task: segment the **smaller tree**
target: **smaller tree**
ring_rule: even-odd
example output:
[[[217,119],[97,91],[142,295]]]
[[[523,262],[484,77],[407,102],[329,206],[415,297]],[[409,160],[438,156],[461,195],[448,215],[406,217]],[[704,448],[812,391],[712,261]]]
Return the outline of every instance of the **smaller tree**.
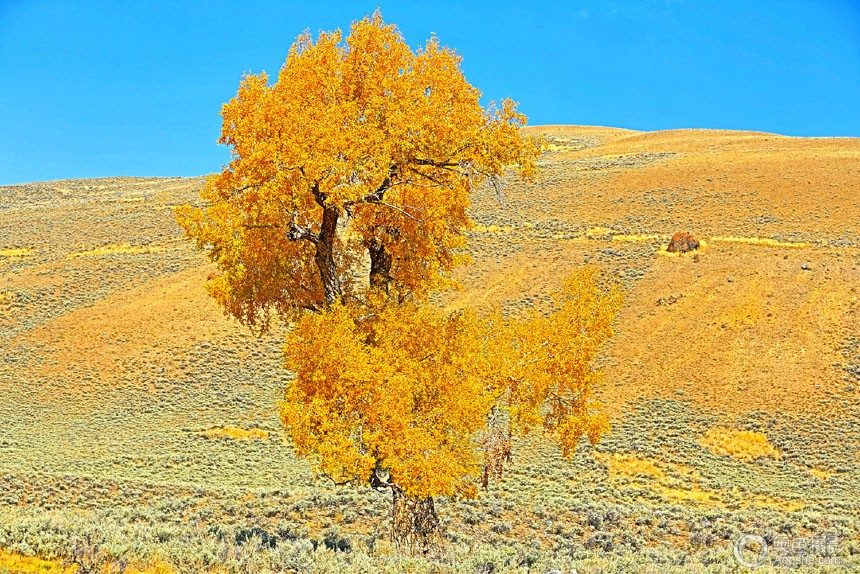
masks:
[[[584,435],[594,443],[609,426],[591,395],[601,375],[592,362],[601,344],[612,334],[611,321],[620,301],[617,289],[600,290],[592,269],[585,269],[570,277],[550,313],[507,318],[498,313],[483,318],[472,311],[449,313],[412,302],[393,304],[384,300],[361,308],[336,305],[321,313],[302,316],[286,343],[287,367],[297,373],[281,404],[281,416],[300,456],[314,456],[321,471],[339,483],[355,482],[391,490],[393,498],[393,537],[396,544],[415,550],[425,549],[436,537],[438,521],[433,502],[435,496],[475,497],[489,478],[501,475],[512,432],[528,432],[538,427],[554,438],[569,458]]]

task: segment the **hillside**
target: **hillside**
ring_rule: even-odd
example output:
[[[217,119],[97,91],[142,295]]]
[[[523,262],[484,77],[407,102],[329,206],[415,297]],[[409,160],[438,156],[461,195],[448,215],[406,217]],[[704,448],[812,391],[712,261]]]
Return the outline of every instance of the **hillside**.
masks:
[[[860,464],[860,303],[860,138],[790,138],[764,133],[699,130],[644,132],[597,127],[544,126],[529,129],[548,138],[541,180],[531,185],[507,180],[501,197],[484,188],[473,198],[472,265],[459,273],[463,289],[438,299],[441,306],[503,305],[510,311],[543,304],[571,270],[586,263],[601,267],[625,288],[625,302],[616,322],[617,334],[603,354],[607,382],[599,392],[613,418],[613,432],[595,448],[583,445],[572,464],[536,437],[517,445],[511,472],[478,502],[442,501],[440,508],[453,547],[472,550],[437,560],[452,572],[490,562],[503,569],[524,557],[545,568],[652,567],[657,571],[732,564],[730,541],[742,533],[805,536],[835,532],[844,562],[860,556]],[[202,288],[213,267],[182,238],[171,207],[196,201],[202,178],[114,178],[33,183],[0,188],[0,417],[0,548],[47,558],[69,557],[69,546],[98,537],[103,560],[119,560],[131,552],[141,564],[162,560],[194,570],[251,559],[349,566],[358,558],[316,552],[302,541],[342,537],[379,564],[391,559],[384,547],[387,502],[380,495],[334,487],[291,453],[280,437],[276,402],[290,375],[280,368],[282,329],[259,340],[221,313]],[[677,231],[689,231],[704,242],[699,252],[678,256],[664,252],[668,238]],[[281,542],[246,552],[219,555],[253,528]],[[119,543],[130,536],[142,541],[133,553]]]

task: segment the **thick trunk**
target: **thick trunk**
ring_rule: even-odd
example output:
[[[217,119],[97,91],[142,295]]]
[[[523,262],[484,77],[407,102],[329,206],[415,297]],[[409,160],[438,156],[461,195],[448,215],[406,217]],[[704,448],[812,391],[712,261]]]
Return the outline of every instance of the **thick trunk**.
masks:
[[[388,284],[391,279],[390,274],[392,259],[391,255],[386,251],[385,246],[374,240],[368,247],[371,263],[369,280],[371,289],[375,291],[387,294],[388,290]]]
[[[439,522],[432,497],[422,498],[411,497],[398,489],[392,489],[393,497],[392,526],[392,541],[397,548],[412,553],[425,553],[439,541]]]
[[[335,207],[325,206],[318,240],[316,244],[315,262],[318,268],[323,285],[326,305],[330,305],[342,298],[342,286],[335,262],[335,250],[336,231],[339,215],[338,211]]]

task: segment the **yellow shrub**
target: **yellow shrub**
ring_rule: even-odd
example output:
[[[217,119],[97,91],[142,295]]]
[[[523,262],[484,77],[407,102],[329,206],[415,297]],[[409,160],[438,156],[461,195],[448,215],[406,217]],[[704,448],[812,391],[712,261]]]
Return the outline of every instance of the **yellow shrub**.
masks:
[[[32,252],[28,249],[24,248],[14,248],[10,249],[0,250],[0,257],[22,257],[31,255]]]
[[[16,574],[72,574],[78,571],[78,566],[63,566],[60,562],[46,560],[35,557],[24,556],[19,554],[0,549],[0,572],[6,571]]]
[[[779,453],[763,433],[722,428],[714,428],[709,430],[701,440],[701,444],[716,454],[723,455],[728,455],[740,460],[749,460],[759,457],[779,457]]]
[[[225,426],[205,430],[197,433],[208,438],[214,438],[223,437],[237,439],[267,439],[269,436],[269,432],[258,428],[247,429],[243,429],[239,427],[231,426]]]

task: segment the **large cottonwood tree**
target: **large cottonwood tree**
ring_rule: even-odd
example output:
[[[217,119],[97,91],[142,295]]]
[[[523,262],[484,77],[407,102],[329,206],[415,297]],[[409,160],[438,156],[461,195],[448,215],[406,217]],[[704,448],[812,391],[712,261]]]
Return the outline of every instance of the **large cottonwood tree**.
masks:
[[[340,482],[354,481],[393,491],[394,540],[402,545],[423,548],[433,540],[437,523],[432,497],[442,495],[474,496],[479,486],[498,473],[508,455],[511,430],[541,427],[555,437],[568,454],[584,434],[595,441],[606,427],[606,418],[596,411],[590,392],[599,375],[591,366],[600,343],[611,334],[610,320],[618,304],[617,292],[600,292],[590,271],[569,281],[552,314],[517,318],[481,317],[473,312],[446,314],[425,304],[429,293],[452,286],[452,272],[463,259],[470,192],[478,185],[499,180],[506,166],[515,165],[524,178],[533,178],[540,142],[521,131],[526,120],[511,101],[484,108],[478,91],[462,75],[459,56],[432,37],[423,48],[413,52],[396,29],[377,13],[353,24],[346,39],[338,32],[300,36],[273,84],[265,74],[245,76],[235,97],[223,107],[222,143],[231,147],[232,159],[222,172],[209,178],[201,193],[203,206],[176,209],[180,225],[221,270],[207,283],[211,294],[226,312],[257,331],[266,331],[274,314],[295,323],[286,345],[287,367],[296,372],[281,406],[281,416],[299,454],[315,458],[323,472]]]
[[[232,160],[221,173],[210,178],[202,193],[206,208],[180,208],[179,219],[186,231],[217,263],[223,273],[209,284],[210,292],[228,312],[251,326],[265,328],[272,311],[288,317],[303,309],[320,309],[337,301],[347,302],[361,297],[367,283],[391,295],[420,298],[450,283],[470,222],[466,212],[470,191],[483,180],[500,178],[506,165],[517,164],[525,177],[533,176],[539,143],[519,130],[526,121],[510,100],[486,109],[480,104],[480,92],[467,82],[460,68],[460,57],[432,37],[421,50],[412,51],[394,26],[385,24],[377,13],[354,24],[346,40],[339,31],[321,34],[315,42],[307,33],[294,43],[275,83],[270,84],[265,74],[245,76],[235,97],[223,107],[222,143],[231,147]],[[369,278],[356,280],[356,269],[369,269]]]

